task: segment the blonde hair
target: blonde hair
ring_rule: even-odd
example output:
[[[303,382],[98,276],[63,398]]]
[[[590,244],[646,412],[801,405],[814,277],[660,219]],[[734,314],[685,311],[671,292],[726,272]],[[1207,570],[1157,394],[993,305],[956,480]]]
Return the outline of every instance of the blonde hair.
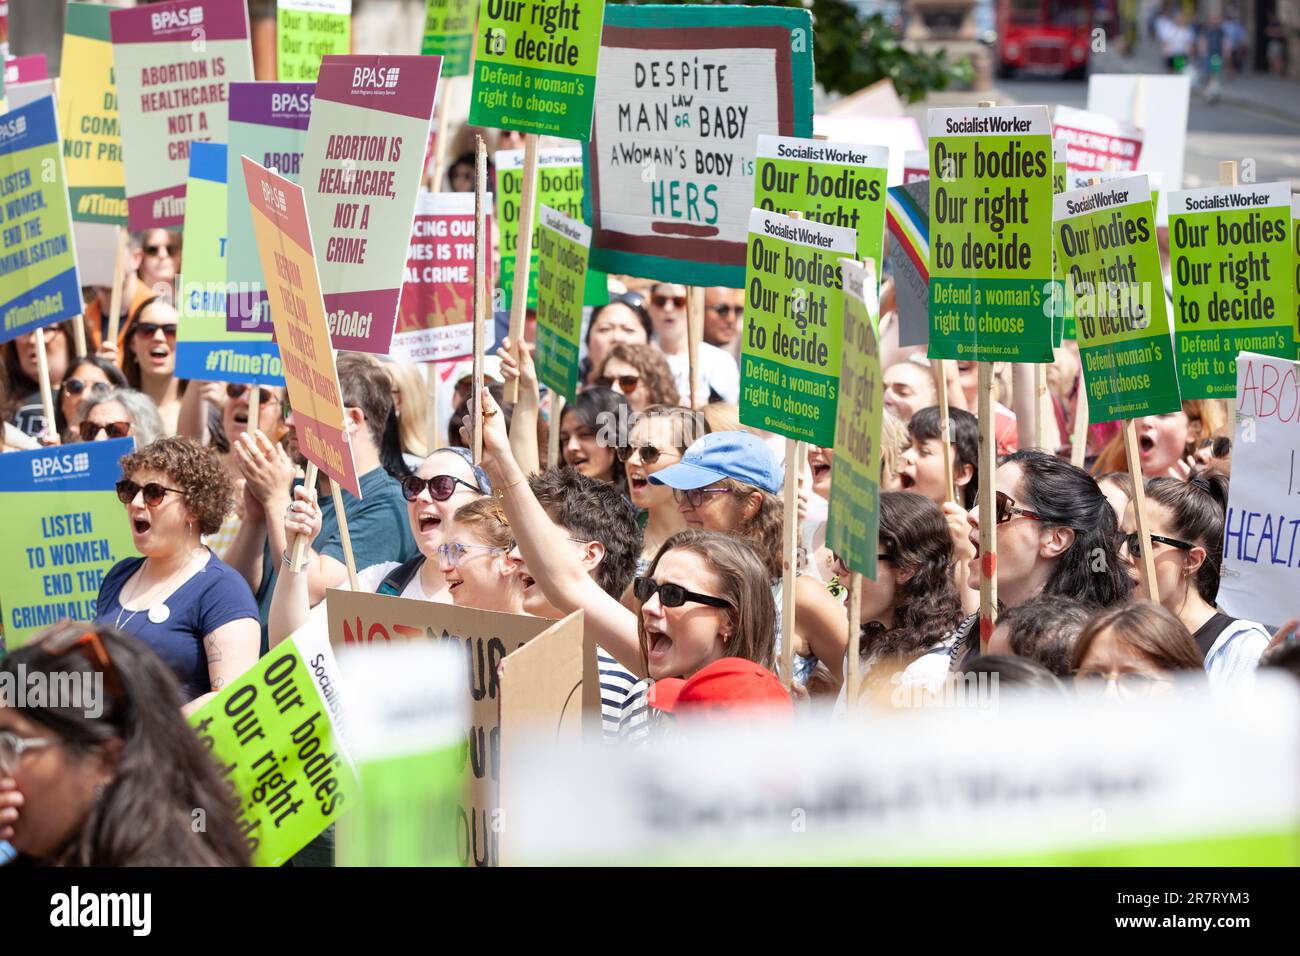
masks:
[[[1229,434],[1232,426],[1227,401],[1222,399],[1204,400],[1183,400],[1181,409],[1188,418],[1188,440],[1182,457],[1192,453],[1200,441]],[[1091,472],[1098,477],[1115,472],[1127,472],[1128,465],[1122,429],[1100,450]]]
[[[739,419],[739,410],[736,404],[717,402],[706,404],[701,410],[710,433],[719,431],[736,430],[741,430],[742,426]]]
[[[467,503],[458,508],[453,517],[455,523],[470,529],[479,536],[482,541],[492,547],[499,547],[509,551],[514,545],[514,538],[508,519],[497,498],[493,496],[485,496]]]
[[[887,408],[882,411],[881,427],[882,477],[897,474],[900,469],[901,457],[909,446],[910,442],[907,426]]]
[[[385,364],[394,388],[400,394],[400,407],[398,417],[398,428],[399,440],[403,451],[418,457],[425,457],[428,451],[426,438],[427,432],[427,414],[429,399],[423,375],[419,366],[411,363],[392,362]]]

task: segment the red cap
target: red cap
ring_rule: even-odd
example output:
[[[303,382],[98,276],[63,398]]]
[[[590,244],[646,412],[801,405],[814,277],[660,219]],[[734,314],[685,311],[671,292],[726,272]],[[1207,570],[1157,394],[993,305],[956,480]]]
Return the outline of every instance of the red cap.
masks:
[[[707,665],[688,679],[670,678],[656,681],[649,692],[649,705],[666,712],[696,716],[728,716],[737,711],[790,714],[794,711],[791,699],[775,674],[758,664],[741,658],[726,657]]]

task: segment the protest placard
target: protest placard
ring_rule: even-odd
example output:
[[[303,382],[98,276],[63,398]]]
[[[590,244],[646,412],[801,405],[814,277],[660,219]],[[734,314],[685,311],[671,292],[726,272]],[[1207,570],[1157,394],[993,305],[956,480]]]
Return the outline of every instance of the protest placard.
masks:
[[[1060,105],[1054,110],[1052,138],[1065,141],[1067,148],[1067,165],[1080,170],[1111,170],[1119,172],[1131,172],[1137,170],[1145,135],[1141,128],[1103,113]]]
[[[113,283],[114,262],[120,243],[120,232],[117,226],[107,224],[73,221],[73,231],[78,262],[78,272],[80,281],[84,287],[108,287]]]
[[[301,168],[315,85],[311,83],[252,82],[230,84],[227,172],[228,182],[239,183],[243,175],[241,157],[247,154],[290,181],[300,183]],[[267,295],[249,208],[244,190],[237,188],[228,191],[226,216],[229,241],[227,247],[227,329],[232,332],[272,332],[272,324],[266,308]]]
[[[593,228],[592,267],[598,270],[700,286],[743,287],[750,213],[753,207],[755,148],[757,135],[811,137],[812,29],[809,11],[776,7],[611,5],[607,11],[598,78],[601,95],[596,104],[590,145],[586,146],[584,218]]]
[[[1277,626],[1296,616],[1297,575],[1300,571],[1300,506],[1290,500],[1300,494],[1300,372],[1290,359],[1243,351],[1236,360],[1235,435],[1232,446],[1233,473],[1224,528],[1222,566],[1216,603],[1228,614]]]
[[[468,75],[470,67],[478,4],[477,0],[427,0],[425,21],[420,53],[424,55],[442,56],[442,77],[446,79]]]
[[[903,185],[929,178],[929,153],[924,150],[909,150],[904,152]]]
[[[507,293],[512,290],[521,216],[524,150],[503,150],[495,153],[497,230],[500,265],[498,301],[506,301]],[[581,148],[577,146],[538,150],[538,170],[533,212],[544,205],[580,222],[583,216],[583,160]],[[592,306],[608,303],[607,275],[589,268],[584,282],[582,304]],[[537,308],[537,289],[530,282],[526,308]],[[531,271],[536,271],[536,249],[532,248]]]
[[[325,55],[343,55],[350,53],[352,0],[277,0],[277,79],[283,82],[313,82],[317,79],[322,59]]]
[[[129,226],[134,230],[182,225],[190,143],[196,140],[227,142],[228,84],[253,79],[247,5],[229,0],[179,0],[111,11],[110,22],[119,110]]]
[[[899,186],[890,186],[887,191],[886,208],[886,224],[891,240],[887,258],[894,281],[895,305],[900,346],[926,345],[929,337],[929,184],[927,176]]]
[[[438,80],[440,59],[420,56],[328,56],[321,64],[302,163],[302,181],[306,192],[332,340],[336,348],[384,354],[388,352],[396,320],[411,229]]]
[[[313,464],[356,497],[361,496],[325,313],[305,202],[303,188],[243,157],[244,178],[269,298],[272,318],[300,452]]]
[[[236,822],[247,843],[255,866],[280,866],[353,807],[357,798],[356,774],[344,735],[339,673],[327,636],[321,630],[303,630],[275,646],[257,664],[187,718],[202,744],[210,752],[237,803]]]
[[[1053,343],[1054,348],[1059,348],[1064,337],[1074,338],[1073,315],[1067,319],[1066,313],[1063,274],[1061,264],[1053,247],[1052,258],[1053,270],[1051,311]],[[1063,139],[1053,138],[1053,195],[1066,191],[1068,178],[1067,145]]]
[[[806,220],[853,229],[857,237],[856,259],[872,261],[876,278],[880,276],[884,223],[886,179],[889,160],[886,148],[843,143],[761,135],[757,138],[754,207],[785,214],[798,210]]]
[[[1292,218],[1291,222],[1292,236],[1293,273],[1294,283],[1292,291],[1296,320],[1293,330],[1293,334],[1297,347],[1297,357],[1300,358],[1300,196],[1292,196]]]
[[[581,289],[586,271],[591,232],[586,225],[546,206],[541,206],[535,247],[537,251],[536,284],[538,295],[536,334],[537,338],[537,373],[539,381],[569,402],[576,398],[582,319]]]
[[[14,57],[9,55],[4,58],[5,84],[6,92],[12,84],[25,84],[50,79],[47,57],[42,53]]]
[[[0,322],[0,342],[82,313],[82,306],[67,189],[53,99],[47,97],[0,116]]]
[[[1290,237],[1291,199],[1289,182],[1268,184],[1218,187],[1172,192],[1169,197],[1169,238],[1179,383],[1184,399],[1231,398],[1237,385],[1236,354],[1245,350],[1295,359],[1292,261]]]
[[[344,647],[337,656],[346,687],[348,744],[359,774],[360,793],[337,831],[337,863],[341,866],[426,866],[459,864],[457,814],[465,788],[463,751],[469,724],[469,699],[464,690],[463,657],[449,642],[407,641],[394,644]]]
[[[417,201],[396,330],[390,352],[391,357],[407,362],[429,362],[468,356],[473,352],[474,238],[474,193],[430,193],[422,190]]]
[[[1133,172],[1123,172],[1103,170],[1095,171],[1084,171],[1067,168],[1065,189],[1081,189],[1089,186],[1094,178],[1099,179],[1101,183],[1106,184],[1118,179],[1126,179],[1136,175],[1146,176],[1154,211],[1158,208],[1159,195],[1163,184],[1163,174],[1158,170],[1139,169]]]
[[[560,621],[485,611],[380,595],[331,590],[327,592],[330,641],[336,647],[413,640],[440,640],[450,642],[463,657],[467,683],[463,685],[470,709],[470,727],[460,751],[460,772],[469,787],[456,811],[459,862],[465,865],[498,865],[502,821],[498,793],[501,766],[500,723],[501,688],[497,668],[508,655],[529,641],[544,639],[569,644],[582,629],[582,615],[578,611]],[[574,663],[569,688],[575,688],[582,680],[581,660]]]
[[[1190,75],[1146,75],[1115,73],[1094,73],[1089,76],[1086,110],[1103,113],[1142,129],[1145,133],[1141,163],[1145,170],[1161,172],[1166,190],[1182,189],[1187,139],[1187,128],[1191,83]],[[1162,201],[1157,211],[1157,225],[1167,224],[1167,201]]]
[[[1145,176],[1132,176],[1105,184],[1064,192],[1054,197],[1054,239],[1056,255],[1065,276],[1066,296],[1076,321],[1080,353],[1091,422],[1106,422],[1180,411],[1181,401],[1175,369],[1152,206]]]
[[[586,141],[590,137],[605,0],[532,0],[482,0],[479,10],[478,44],[475,52],[469,124]]]
[[[895,865],[1296,865],[1300,860],[1300,797],[1293,782],[1300,770],[1300,697],[1290,677],[1262,674],[1253,693],[1223,698],[1201,684],[1179,685],[1172,693],[1115,700],[1068,695],[1007,695],[989,676],[971,674],[924,709],[925,691],[900,682],[890,691],[891,703],[910,712],[872,715],[871,722],[828,719],[811,735],[805,721],[696,720],[662,743],[640,748],[557,747],[543,738],[510,778],[507,793],[512,861],[524,865],[719,865],[864,864]]]
[[[127,438],[0,454],[0,510],[5,516],[6,538],[11,544],[0,552],[0,604],[3,608],[3,641],[12,652],[38,632],[64,618],[88,622],[96,617],[98,592],[105,573],[118,561],[136,554],[125,509],[116,496],[115,483],[121,476],[119,458],[135,449],[134,438]]]
[[[914,154],[911,163],[912,178],[928,178],[928,153],[924,150],[925,140],[917,121],[913,116],[897,115],[870,115],[848,114],[837,111],[829,114],[816,113],[813,118],[813,138],[833,141],[870,144],[889,150],[889,167],[886,186],[901,185],[908,181],[905,174],[909,154]]]
[[[227,331],[227,258],[231,248],[227,235],[228,185],[227,145],[197,141],[192,144],[183,237],[185,250],[184,270],[178,278],[177,301],[180,317],[177,330],[175,374],[181,379],[284,385],[283,371],[278,346],[265,334]],[[247,191],[238,182],[236,190],[247,210]],[[249,242],[256,253],[257,244],[250,231]]]
[[[930,155],[930,358],[985,361],[1051,362],[1052,358],[1051,287],[1052,267],[1050,242],[1053,150],[1046,106],[929,110]]]
[[[834,445],[841,354],[843,311],[839,256],[855,254],[855,231],[753,209],[750,221],[744,332],[741,354],[740,423],[825,447]]]
[[[879,531],[880,438],[883,403],[879,345],[877,327],[879,319],[875,276],[856,262],[844,258],[840,262],[843,279],[843,339],[832,470],[832,489],[829,503],[826,544],[850,570],[875,581]]]

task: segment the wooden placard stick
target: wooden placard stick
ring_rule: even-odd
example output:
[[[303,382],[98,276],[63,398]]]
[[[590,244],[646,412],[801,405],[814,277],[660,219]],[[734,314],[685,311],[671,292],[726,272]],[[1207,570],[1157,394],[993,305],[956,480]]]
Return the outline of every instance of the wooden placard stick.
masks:
[[[38,380],[43,410],[46,422],[46,435],[51,436],[55,435],[57,428],[45,336],[45,331],[43,327],[38,327],[34,333],[35,343],[37,347],[38,373]]]
[[[704,315],[704,288],[695,286],[686,286],[686,307],[688,350],[688,370],[690,386],[689,394],[690,408],[698,409],[697,383],[699,367],[699,353],[703,335]]]
[[[1220,186],[1234,186],[1238,185],[1238,166],[1236,161],[1232,160],[1228,160],[1219,163]]]
[[[848,646],[847,703],[849,708],[858,708],[861,689],[861,673],[860,666],[861,644],[861,606],[862,574],[850,571],[848,585],[848,616],[849,638]]]
[[[807,448],[807,443],[787,437],[785,444],[785,468],[783,496],[782,555],[781,666],[781,678],[788,691],[793,685],[793,654],[795,635],[795,581],[799,535],[798,518],[798,482]]]
[[[978,623],[981,654],[987,653],[987,646],[996,622],[997,611],[996,498],[995,476],[997,467],[994,398],[993,363],[978,362],[977,406],[979,434],[978,455],[979,493],[980,601]],[[978,103],[979,108],[993,108],[996,101],[986,100]]]
[[[311,543],[306,534],[298,534],[290,545],[290,569],[296,573],[301,572],[305,566],[308,549]],[[307,466],[303,486],[317,498],[318,465],[310,461]]]
[[[340,483],[331,479],[331,494],[340,531],[341,540],[350,587],[353,592],[360,592],[352,546],[347,521]]]
[[[477,466],[482,456],[482,415],[480,411],[484,384],[484,335],[489,303],[489,292],[486,285],[486,147],[482,137],[476,137],[475,160],[475,281],[473,327],[473,395],[471,425],[472,461]],[[531,237],[528,241],[529,250],[516,260],[515,295],[520,296],[519,278],[521,271],[525,275],[523,297],[526,302],[528,261],[531,249]],[[519,355],[514,322],[512,317],[511,331],[512,343]],[[536,174],[536,152],[534,139],[533,155],[534,179]],[[531,213],[528,213],[527,233],[531,236]],[[526,197],[531,204],[531,192]],[[522,330],[522,310],[519,324]]]
[[[425,372],[426,388],[430,413],[426,431],[426,445],[429,453],[445,446],[445,440],[439,422],[440,405],[439,401],[441,377],[439,373],[436,361],[425,362]]]
[[[107,341],[116,347],[120,324],[120,316],[123,293],[124,275],[125,268],[123,261],[124,251],[123,247],[127,241],[127,231],[120,225],[117,229],[117,256],[114,264],[113,279],[107,328]]]
[[[539,156],[537,134],[529,133],[524,136],[524,165],[522,173],[521,193],[509,330],[512,353],[519,359],[526,315],[534,225]],[[511,379],[504,386],[504,402],[511,403],[518,402],[518,379]]]
[[[1082,468],[1085,462],[1088,438],[1089,420],[1089,410],[1086,391],[1086,385],[1083,375],[1082,367],[1080,367],[1078,384],[1076,392],[1076,405],[1074,425],[1071,440],[1071,463],[1077,467]]]
[[[75,354],[78,359],[84,358],[88,353],[87,341],[86,337],[85,328],[84,315],[77,315],[72,322]]]
[[[952,444],[954,436],[952,427],[947,379],[947,359],[934,359],[931,366],[937,389],[940,413],[940,437],[943,460],[945,502],[956,502],[953,471],[953,457]]]
[[[1143,565],[1148,599],[1155,603],[1160,601],[1158,587],[1155,576],[1155,569],[1149,529],[1145,512],[1146,501],[1144,479],[1141,470],[1135,424],[1134,419],[1126,419],[1123,426],[1124,442],[1129,474],[1134,489],[1133,506],[1140,540],[1141,560]]]

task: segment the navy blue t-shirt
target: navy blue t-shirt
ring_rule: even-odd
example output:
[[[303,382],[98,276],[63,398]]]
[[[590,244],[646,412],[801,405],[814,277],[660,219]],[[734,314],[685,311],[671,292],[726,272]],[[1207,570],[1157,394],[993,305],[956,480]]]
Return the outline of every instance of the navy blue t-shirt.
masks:
[[[120,629],[142,640],[162,658],[181,683],[185,703],[212,690],[203,638],[225,624],[245,618],[258,620],[258,607],[247,584],[240,574],[209,552],[208,562],[202,569],[158,602],[166,605],[170,613],[166,621],[156,624],[150,620],[148,608],[137,611],[123,610],[120,600],[122,588],[143,562],[144,558],[127,558],[117,563],[106,575],[99,590],[96,623],[117,627],[120,618]]]

